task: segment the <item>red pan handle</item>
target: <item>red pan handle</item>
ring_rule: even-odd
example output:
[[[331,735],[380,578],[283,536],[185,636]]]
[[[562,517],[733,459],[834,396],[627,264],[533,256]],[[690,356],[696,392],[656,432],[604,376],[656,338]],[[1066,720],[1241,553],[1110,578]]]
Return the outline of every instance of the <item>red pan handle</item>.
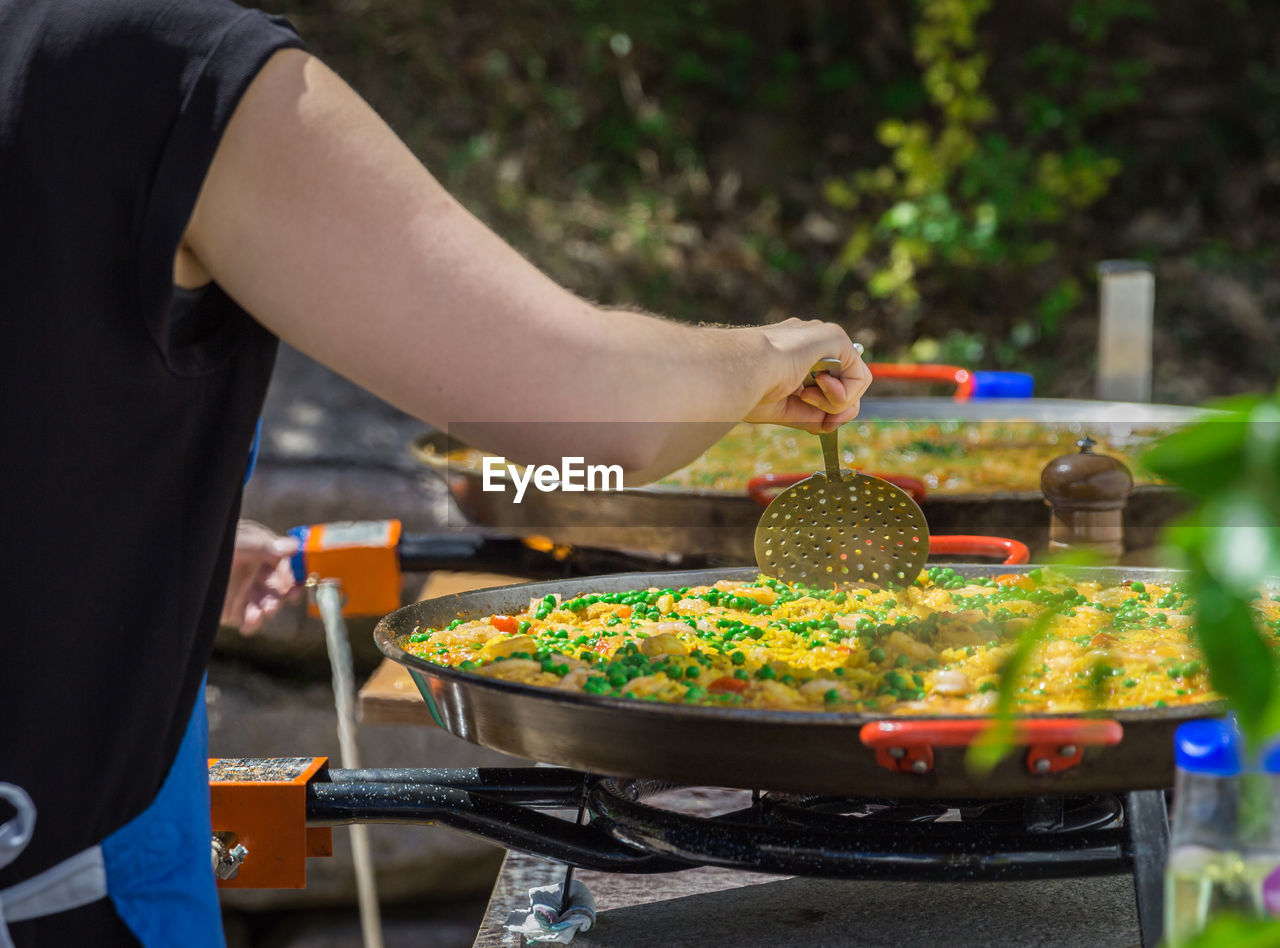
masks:
[[[859,730],[862,743],[875,751],[877,764],[892,771],[922,775],[932,772],[934,765],[933,747],[968,747],[993,722],[989,719],[894,719],[868,723]],[[1101,719],[1023,719],[1013,721],[1013,742],[1028,748],[1024,763],[1029,773],[1047,775],[1074,767],[1082,761],[1085,746],[1105,746],[1117,744],[1123,738],[1123,728],[1118,721]]]
[[[767,507],[778,492],[812,475],[804,473],[768,473],[749,479],[747,486],[748,496],[763,507]],[[926,486],[920,479],[903,475],[892,475],[876,474],[875,476],[897,486],[908,493],[917,504],[922,503],[926,495]]]
[[[1021,542],[1013,539],[1000,537],[971,535],[935,535],[930,537],[930,554],[988,556],[997,558],[1004,564],[1024,564],[1029,562],[1029,548]]]
[[[970,371],[962,367],[940,364],[906,364],[873,362],[867,364],[873,378],[950,383],[955,385],[954,400],[958,402],[968,401],[973,392],[973,378]]]
[[[863,744],[874,749],[928,744],[946,747],[968,746],[992,723],[992,719],[976,717],[964,719],[920,719],[896,718],[868,723],[861,728],[860,735]],[[1123,727],[1118,721],[1092,718],[1055,718],[1051,719],[1016,719],[1012,722],[1014,742],[1019,744],[1048,743],[1089,746],[1104,746],[1118,744],[1123,736]]]

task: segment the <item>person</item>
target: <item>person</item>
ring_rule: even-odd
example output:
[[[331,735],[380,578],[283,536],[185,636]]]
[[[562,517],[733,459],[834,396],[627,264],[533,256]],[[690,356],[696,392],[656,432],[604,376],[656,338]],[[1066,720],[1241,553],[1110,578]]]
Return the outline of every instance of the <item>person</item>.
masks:
[[[210,866],[203,677],[228,583],[245,460],[280,338],[409,412],[485,448],[531,464],[569,455],[622,466],[632,484],[680,467],[739,419],[825,429],[853,417],[870,376],[845,332],[830,323],[796,320],[752,328],[693,327],[581,300],[540,273],[456,202],[358,96],[306,50],[288,22],[221,0],[0,0],[0,273],[5,462],[0,468],[6,543],[6,615],[0,679],[0,945],[217,945],[223,940]],[[823,356],[839,358],[840,371],[804,384],[809,367]]]
[[[237,524],[231,563],[219,621],[221,626],[238,629],[245,636],[254,635],[298,589],[290,560],[300,547],[296,537],[278,535],[261,523],[242,518]]]

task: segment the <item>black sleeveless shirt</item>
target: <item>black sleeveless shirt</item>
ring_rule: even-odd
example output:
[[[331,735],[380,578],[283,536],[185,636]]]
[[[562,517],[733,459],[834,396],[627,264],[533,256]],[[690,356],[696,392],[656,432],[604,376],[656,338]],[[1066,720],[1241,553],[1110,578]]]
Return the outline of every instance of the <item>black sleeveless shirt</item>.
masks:
[[[39,810],[34,838],[24,854],[0,874],[2,890],[103,839],[146,807],[160,787],[184,731],[211,649],[225,587],[249,446],[275,355],[276,340],[214,285],[192,292],[174,290],[173,258],[219,139],[243,91],[274,51],[301,43],[285,22],[222,0],[0,0],[0,523],[0,780],[26,788]]]

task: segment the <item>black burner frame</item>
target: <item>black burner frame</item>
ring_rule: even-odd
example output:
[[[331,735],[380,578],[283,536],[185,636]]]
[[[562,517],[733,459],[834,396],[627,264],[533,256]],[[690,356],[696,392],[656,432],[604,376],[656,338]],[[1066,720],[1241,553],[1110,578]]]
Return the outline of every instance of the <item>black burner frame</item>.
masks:
[[[655,781],[601,777],[564,768],[511,768],[331,770],[307,786],[307,822],[317,826],[361,822],[435,822],[569,866],[565,883],[575,867],[607,872],[656,873],[710,866],[797,876],[896,881],[939,881],[1061,878],[1127,872],[1133,875],[1142,946],[1152,948],[1161,941],[1163,922],[1163,872],[1168,842],[1168,821],[1164,790],[1081,796],[1046,795],[1002,799],[900,800],[822,797],[754,791],[750,806],[712,817],[688,815],[644,802],[673,786]],[[577,820],[542,812],[547,808],[575,811]]]

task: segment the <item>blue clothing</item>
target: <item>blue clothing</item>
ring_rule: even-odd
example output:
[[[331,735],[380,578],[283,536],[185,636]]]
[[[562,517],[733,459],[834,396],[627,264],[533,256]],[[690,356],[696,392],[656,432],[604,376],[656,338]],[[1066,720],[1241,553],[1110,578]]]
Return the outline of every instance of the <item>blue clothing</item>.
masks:
[[[208,730],[204,692],[202,687],[177,755],[159,794],[149,807],[102,842],[108,894],[119,915],[146,948],[181,944],[185,948],[215,948],[223,944],[220,911],[211,864],[210,792],[208,782]]]
[[[144,811],[104,840],[23,883],[0,892],[0,948],[12,947],[8,924],[55,918],[64,929],[70,912],[109,900],[119,918],[144,948],[218,948],[223,942],[220,911],[211,866],[211,833],[207,759],[207,719],[202,689],[185,731],[177,757],[158,795]],[[14,820],[0,826],[0,866],[13,861],[36,835],[38,813],[28,794],[11,784],[2,784],[0,794],[19,810]],[[87,927],[81,937],[101,945],[104,929],[98,929],[89,937]]]

